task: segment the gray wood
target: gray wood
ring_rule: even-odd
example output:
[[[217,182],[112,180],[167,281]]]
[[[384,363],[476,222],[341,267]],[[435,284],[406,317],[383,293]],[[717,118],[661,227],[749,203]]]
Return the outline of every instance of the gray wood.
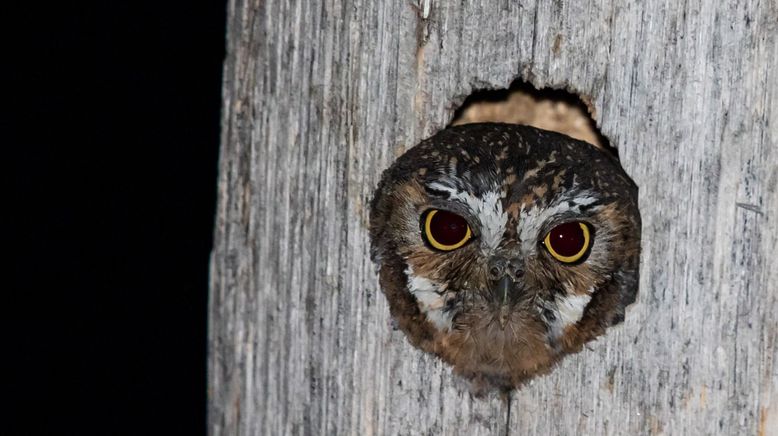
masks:
[[[230,0],[224,84],[223,129],[217,217],[211,275],[209,354],[209,433],[232,434],[778,434],[778,80],[778,5],[775,0],[689,0],[681,2],[595,1],[488,1]],[[595,119],[620,153],[625,168],[640,187],[644,237],[639,301],[628,310],[627,321],[546,376],[514,394],[510,406],[498,398],[475,400],[444,365],[412,348],[390,325],[387,306],[368,255],[367,204],[381,171],[400,153],[450,122],[454,108],[475,88],[503,88],[520,76],[539,86],[563,87],[586,95],[596,110]]]

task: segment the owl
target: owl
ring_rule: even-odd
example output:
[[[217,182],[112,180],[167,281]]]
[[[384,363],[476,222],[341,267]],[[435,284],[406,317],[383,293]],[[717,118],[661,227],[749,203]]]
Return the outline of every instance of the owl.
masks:
[[[371,201],[370,222],[371,256],[378,267],[380,284],[389,304],[391,316],[412,345],[433,354],[452,366],[455,373],[470,381],[474,393],[509,392],[535,376],[548,373],[563,356],[579,351],[584,344],[624,320],[626,306],[635,301],[638,285],[641,222],[638,207],[638,189],[611,152],[555,132],[514,124],[484,123],[449,127],[405,152],[384,173]]]

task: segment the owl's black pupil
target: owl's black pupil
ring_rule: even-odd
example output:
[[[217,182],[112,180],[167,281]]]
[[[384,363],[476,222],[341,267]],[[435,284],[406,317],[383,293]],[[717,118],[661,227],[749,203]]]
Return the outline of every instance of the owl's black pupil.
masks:
[[[459,243],[466,237],[468,225],[466,221],[463,217],[447,211],[440,210],[435,213],[430,222],[430,230],[433,238],[439,243],[445,245],[454,245]]]
[[[584,248],[585,240],[585,236],[583,230],[578,222],[571,222],[557,226],[551,230],[549,241],[554,251],[560,255],[568,257],[576,255]]]

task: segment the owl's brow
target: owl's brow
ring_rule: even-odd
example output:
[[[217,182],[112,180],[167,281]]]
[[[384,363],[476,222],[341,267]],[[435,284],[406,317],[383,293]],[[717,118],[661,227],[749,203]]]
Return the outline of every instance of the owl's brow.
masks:
[[[436,182],[431,185],[426,184],[423,186],[426,192],[430,195],[435,197],[439,197],[447,199],[451,197],[451,190],[447,189],[440,189],[440,187]]]
[[[445,178],[440,179],[435,179],[424,184],[424,189],[432,195],[445,198],[455,198],[463,193],[471,193],[475,191],[475,187],[468,184],[461,179]]]

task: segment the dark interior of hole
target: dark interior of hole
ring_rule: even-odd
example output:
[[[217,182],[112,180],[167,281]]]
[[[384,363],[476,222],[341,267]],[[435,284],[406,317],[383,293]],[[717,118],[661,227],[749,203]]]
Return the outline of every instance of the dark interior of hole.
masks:
[[[603,147],[618,157],[618,149],[612,146],[609,140],[602,134],[595,121],[590,115],[589,108],[577,94],[561,89],[546,88],[538,89],[531,84],[520,79],[515,79],[508,88],[492,90],[477,90],[467,97],[459,108],[455,111],[450,125],[460,118],[468,108],[474,104],[487,102],[496,103],[507,101],[510,95],[518,90],[538,100],[549,100],[555,102],[562,102],[570,106],[579,108],[588,120],[589,126],[596,135]]]

